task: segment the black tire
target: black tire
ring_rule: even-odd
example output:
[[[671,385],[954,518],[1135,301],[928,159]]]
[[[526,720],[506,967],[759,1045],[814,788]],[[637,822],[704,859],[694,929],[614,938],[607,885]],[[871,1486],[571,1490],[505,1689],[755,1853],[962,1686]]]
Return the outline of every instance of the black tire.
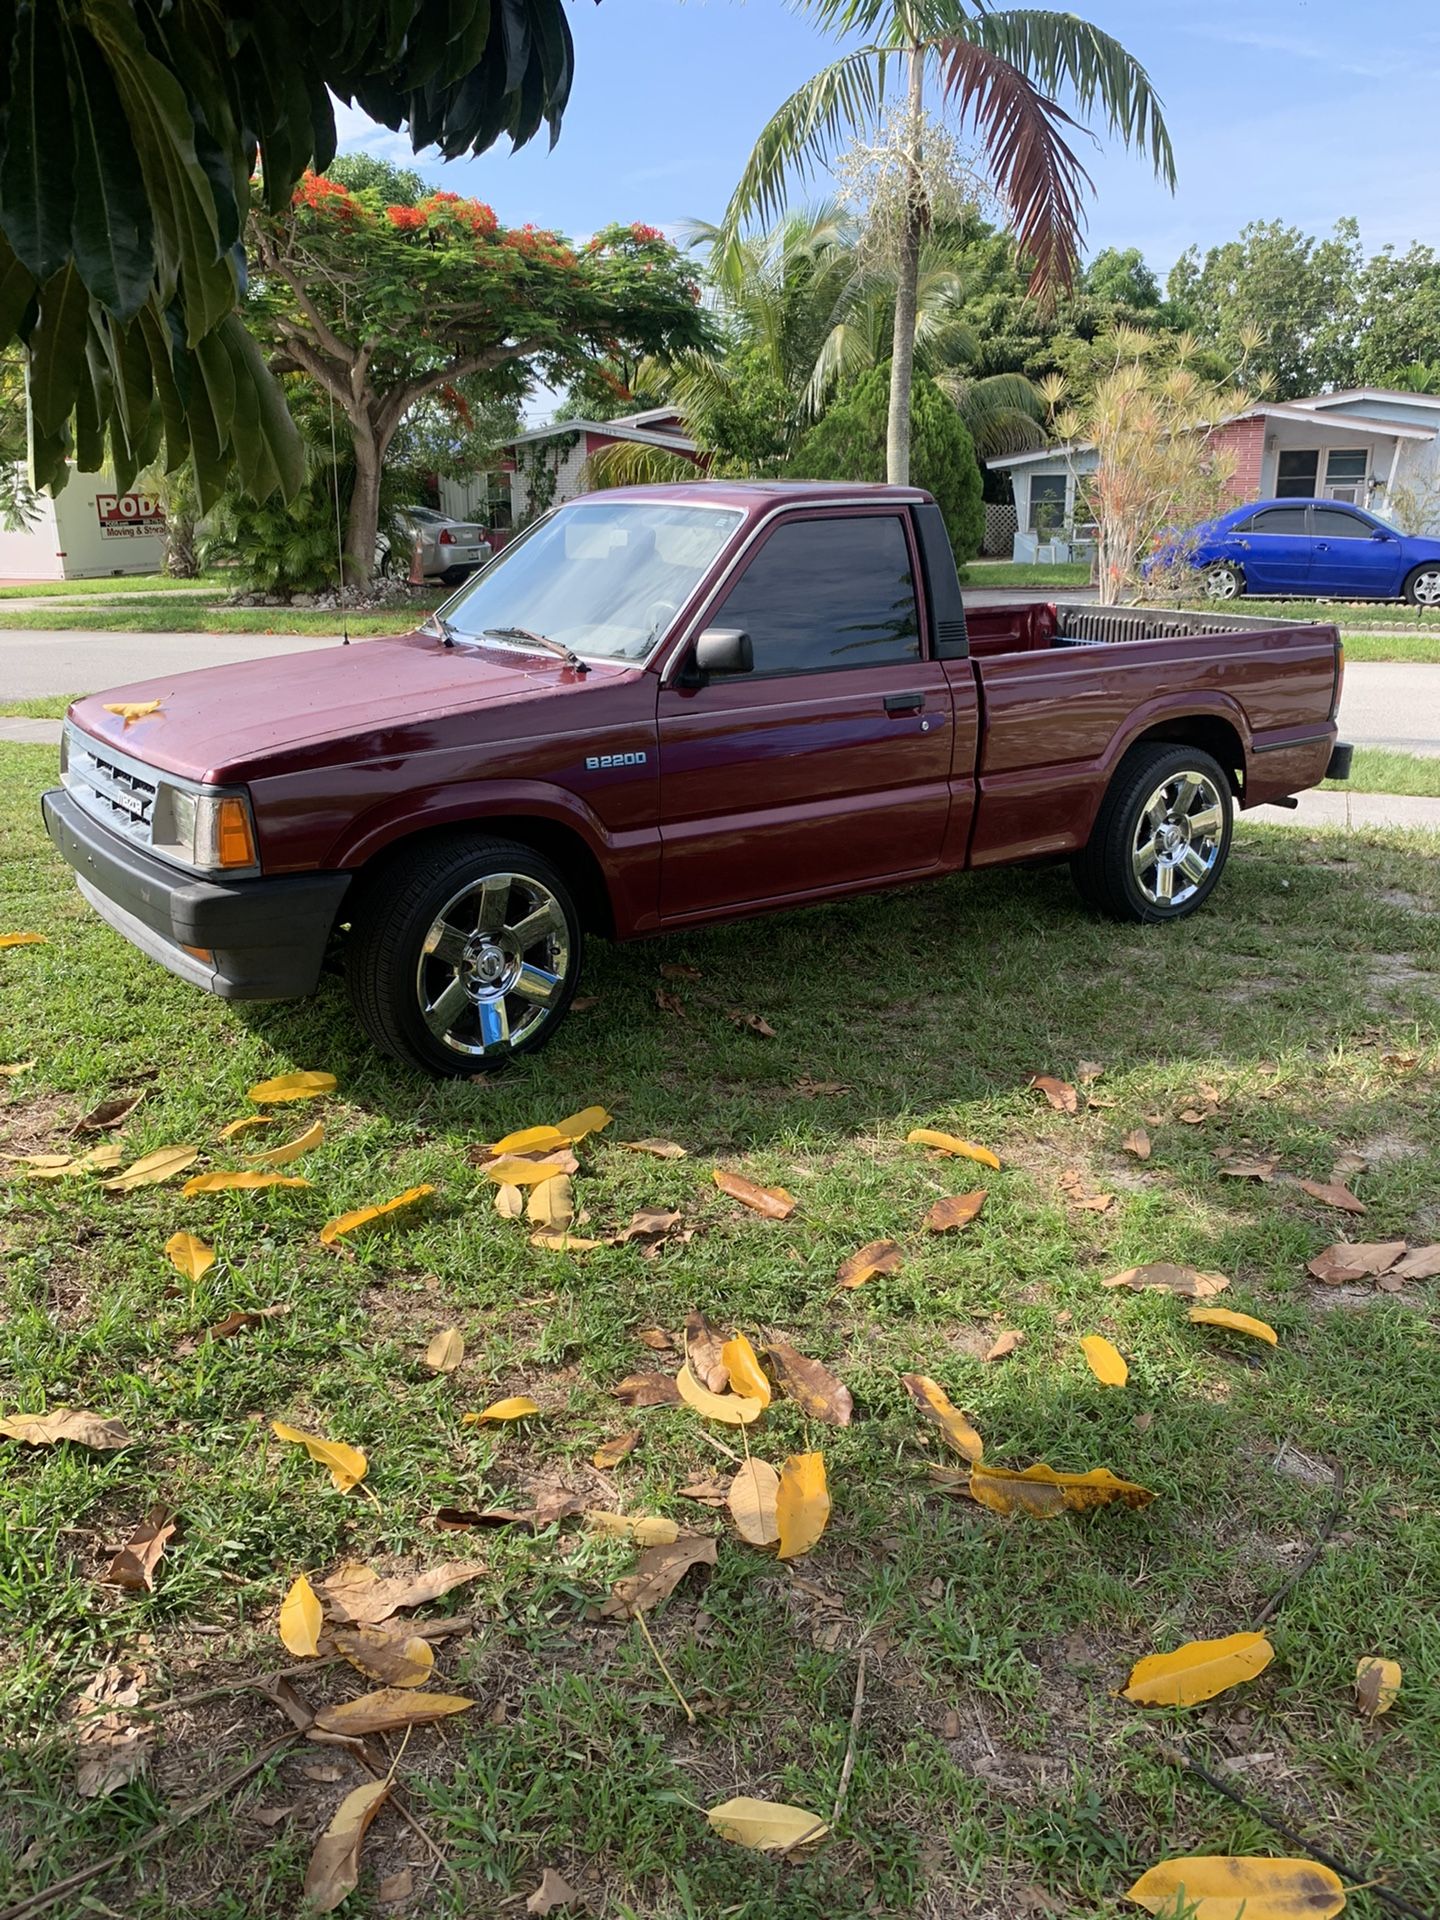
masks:
[[[1424,563],[1414,568],[1406,580],[1403,591],[1405,600],[1410,603],[1427,607],[1440,606],[1440,563]]]
[[[573,997],[583,961],[583,931],[565,876],[548,860],[524,844],[471,832],[429,839],[383,860],[360,880],[351,909],[345,968],[351,1001],[366,1035],[391,1056],[437,1076],[464,1077],[500,1069],[517,1055],[536,1051],[554,1036]],[[425,945],[447,911],[456,915],[433,952]],[[535,990],[552,977],[558,982],[541,1008]],[[522,940],[507,942],[512,912]],[[481,929],[490,903],[498,903],[489,914],[495,926]],[[442,1001],[456,1003],[453,1025]],[[539,928],[528,942],[522,936],[533,924]]]
[[[1220,879],[1228,858],[1233,828],[1233,794],[1229,776],[1212,756],[1197,748],[1163,742],[1141,742],[1124,755],[1101,804],[1088,844],[1072,861],[1072,874],[1082,898],[1092,907],[1114,919],[1143,922],[1180,919],[1202,906]],[[1177,803],[1185,798],[1180,782],[1188,775],[1200,783],[1189,807],[1161,816],[1151,804],[1157,795],[1172,789]],[[1192,823],[1208,821],[1213,812],[1219,816],[1215,832],[1195,832]],[[1154,843],[1157,857],[1137,871],[1137,863]],[[1142,837],[1141,823],[1154,818],[1154,831]],[[1168,867],[1171,898],[1163,897]],[[1172,837],[1162,850],[1157,844],[1166,832]]]
[[[1207,599],[1222,603],[1244,596],[1246,590],[1246,582],[1243,570],[1237,562],[1219,562],[1204,568],[1204,584]]]
[[[461,584],[471,576],[476,569],[468,564],[450,566],[440,574],[439,579],[442,584],[453,587]]]

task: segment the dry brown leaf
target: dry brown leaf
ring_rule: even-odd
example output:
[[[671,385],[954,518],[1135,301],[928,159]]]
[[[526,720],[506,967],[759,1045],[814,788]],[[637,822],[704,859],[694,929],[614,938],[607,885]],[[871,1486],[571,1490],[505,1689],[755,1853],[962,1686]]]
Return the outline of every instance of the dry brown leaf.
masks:
[[[1073,1115],[1078,1112],[1078,1095],[1075,1086],[1049,1075],[1033,1075],[1027,1083],[1027,1087],[1039,1091],[1053,1110]]]
[[[496,1188],[493,1204],[496,1212],[506,1218],[517,1218],[522,1217],[526,1205],[524,1191],[518,1185],[503,1183]]]
[[[460,1366],[464,1358],[465,1346],[463,1336],[457,1327],[448,1327],[436,1333],[430,1341],[423,1356],[423,1363],[433,1374],[451,1374]]]
[[[133,1444],[132,1437],[119,1421],[86,1411],[61,1408],[45,1415],[19,1414],[0,1419],[0,1435],[24,1444],[40,1446],[67,1441],[99,1451],[117,1450]]]
[[[1367,1210],[1364,1204],[1342,1184],[1330,1183],[1303,1179],[1298,1182],[1302,1190],[1325,1205],[1354,1215],[1363,1215]]]
[[[604,1509],[586,1509],[585,1522],[592,1530],[628,1539],[642,1548],[671,1544],[679,1539],[681,1530],[675,1521],[665,1516],[624,1514]]]
[[[1151,1157],[1152,1143],[1148,1131],[1142,1127],[1137,1127],[1127,1134],[1122,1141],[1122,1149],[1140,1161],[1146,1161]]]
[[[118,1129],[143,1100],[144,1090],[132,1096],[114,1096],[101,1102],[78,1120],[70,1130],[71,1134]]]
[[[685,1003],[680,996],[662,987],[656,987],[654,997],[657,1009],[681,1018],[685,1017]]]
[[[626,1405],[638,1407],[680,1404],[680,1395],[674,1376],[655,1372],[631,1375],[622,1380],[613,1391],[616,1398]]]
[[[270,1319],[284,1315],[291,1310],[288,1303],[278,1303],[257,1309],[245,1310],[232,1310],[220,1321],[205,1330],[204,1338],[213,1341],[221,1341],[234,1337],[239,1333],[262,1325]]]
[[[678,981],[695,982],[704,977],[701,969],[691,965],[679,963],[665,963],[660,966],[659,971],[662,978]]]
[[[1410,1250],[1392,1270],[1392,1277],[1405,1281],[1426,1279],[1440,1276],[1440,1242]]]
[[[763,1037],[773,1038],[778,1037],[774,1028],[761,1016],[755,1013],[737,1009],[727,1009],[727,1016],[734,1025]]]
[[[903,1251],[894,1240],[882,1239],[868,1243],[847,1258],[838,1269],[837,1280],[840,1288],[856,1289],[877,1275],[895,1273],[903,1264]]]
[[[313,1851],[304,1883],[304,1895],[310,1911],[327,1914],[343,1903],[359,1882],[360,1852],[367,1829],[391,1792],[389,1780],[369,1781],[347,1793]]]
[[[731,1480],[723,1475],[714,1475],[690,1482],[679,1490],[680,1496],[712,1507],[719,1507],[727,1504]]]
[[[136,1777],[147,1764],[153,1744],[154,1722],[131,1717],[137,1707],[148,1675],[143,1667],[107,1665],[87,1686],[74,1703],[77,1762],[75,1789],[82,1797],[106,1797]]]
[[[174,1146],[157,1149],[141,1157],[122,1173],[102,1183],[108,1192],[127,1192],[148,1185],[159,1184],[176,1176],[198,1159],[199,1149],[191,1146]]]
[[[1003,1331],[996,1337],[983,1356],[985,1362],[994,1362],[1004,1358],[1015,1351],[1024,1341],[1024,1333],[1014,1329]]]
[[[106,1572],[102,1577],[102,1584],[117,1586],[130,1591],[153,1591],[155,1569],[167,1543],[176,1531],[177,1522],[173,1513],[161,1504],[152,1507],[144,1520],[137,1525],[123,1545],[114,1555]]]
[[[527,1217],[543,1232],[564,1234],[574,1217],[573,1190],[569,1175],[560,1174],[532,1186],[526,1208]]]
[[[1160,1262],[1127,1269],[1104,1280],[1102,1284],[1107,1287],[1127,1286],[1133,1291],[1160,1290],[1182,1297],[1200,1300],[1211,1298],[1229,1287],[1229,1278],[1219,1274],[1202,1272],[1192,1267]]]
[[[722,1359],[731,1389],[743,1397],[757,1399],[767,1407],[772,1398],[770,1383],[748,1338],[741,1333],[724,1342]],[[694,1364],[692,1355],[690,1362],[692,1369]]]
[[[953,1405],[943,1389],[937,1382],[925,1375],[905,1373],[900,1378],[922,1416],[938,1428],[948,1443],[972,1464],[983,1459],[983,1442],[966,1415]]]
[[[731,1382],[724,1352],[726,1336],[698,1310],[692,1310],[686,1315],[684,1344],[686,1359],[692,1378],[713,1393],[723,1393]]]
[[[716,1564],[717,1544],[713,1536],[683,1535],[674,1542],[655,1546],[642,1553],[634,1572],[618,1581],[598,1610],[598,1618],[632,1618],[669,1597],[694,1566],[712,1566]]]
[[[527,1526],[537,1532],[569,1516],[585,1511],[587,1503],[584,1497],[558,1488],[540,1496],[534,1507],[528,1509],[494,1508],[479,1510],[442,1506],[432,1515],[432,1524],[443,1530],[462,1530],[514,1524]]]
[[[744,1462],[725,1488],[723,1500],[742,1539],[753,1545],[767,1547],[779,1543],[779,1534],[776,1507],[781,1477],[774,1468],[764,1461],[751,1457]]]
[[[529,1242],[531,1246],[549,1251],[575,1253],[591,1251],[609,1243],[603,1240],[573,1234],[563,1230],[539,1229],[530,1235]]]
[[[547,1867],[542,1872],[541,1882],[525,1900],[525,1910],[529,1915],[542,1916],[579,1904],[582,1898],[554,1869]]]
[[[720,1190],[747,1207],[773,1220],[787,1220],[794,1213],[796,1202],[792,1195],[782,1188],[765,1188],[742,1176],[718,1167],[713,1172],[714,1183]]]
[[[669,1334],[658,1328],[636,1330],[634,1337],[642,1344],[653,1351],[672,1352],[676,1350],[675,1343]]]
[[[852,1092],[854,1088],[847,1083],[817,1080],[803,1074],[793,1085],[792,1090],[800,1097],[810,1099],[836,1096]]]
[[[329,1618],[345,1625],[378,1624],[397,1611],[423,1605],[478,1577],[487,1570],[482,1562],[447,1561],[415,1575],[380,1576],[361,1563],[349,1561],[320,1584],[319,1592]]]
[[[1388,1273],[1406,1254],[1406,1242],[1385,1243],[1338,1243],[1327,1248],[1307,1262],[1307,1269],[1313,1277],[1327,1285],[1350,1284],[1369,1277]]]
[[[679,1211],[643,1207],[634,1213],[628,1226],[609,1237],[611,1245],[638,1243],[647,1257],[653,1257],[662,1242],[681,1225],[683,1216]]]
[[[1052,1517],[1064,1511],[1083,1511],[1117,1502],[1136,1509],[1148,1505],[1155,1497],[1150,1490],[1117,1478],[1106,1468],[1093,1469],[1083,1474],[1059,1473],[1040,1462],[1024,1470],[979,1465],[971,1466],[970,1493],[981,1504],[1005,1515],[1018,1509],[1038,1517]]]
[[[940,1233],[963,1229],[975,1219],[983,1207],[987,1196],[986,1190],[976,1190],[957,1196],[948,1196],[936,1201],[924,1218],[923,1225],[929,1231]]]
[[[1219,1168],[1223,1177],[1254,1180],[1264,1183],[1272,1182],[1280,1164],[1274,1159],[1252,1157],[1229,1160]]]
[[[843,1427],[850,1424],[853,1408],[852,1396],[840,1380],[818,1362],[803,1355],[786,1342],[774,1341],[765,1349],[765,1355],[782,1391],[811,1417],[825,1423]]]
[[[358,1671],[387,1688],[412,1689],[424,1686],[431,1676],[434,1664],[434,1651],[429,1642],[400,1628],[368,1624],[351,1629],[339,1629],[333,1636],[334,1649]]]
[[[615,1143],[625,1150],[668,1160],[676,1160],[688,1157],[688,1151],[676,1142],[660,1138],[647,1138],[636,1141]]]
[[[601,1444],[591,1456],[592,1464],[601,1471],[611,1471],[636,1448],[641,1438],[641,1430],[633,1429],[615,1436]]]
[[[1390,1710],[1399,1694],[1403,1677],[1401,1666],[1395,1660],[1374,1656],[1361,1657],[1357,1665],[1355,1683],[1356,1703],[1363,1716],[1372,1719]]]

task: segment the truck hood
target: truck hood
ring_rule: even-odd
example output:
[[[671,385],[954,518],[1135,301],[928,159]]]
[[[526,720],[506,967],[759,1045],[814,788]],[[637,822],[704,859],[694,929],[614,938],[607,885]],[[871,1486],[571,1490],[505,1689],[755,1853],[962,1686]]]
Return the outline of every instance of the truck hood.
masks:
[[[542,699],[547,702],[633,675],[634,667],[599,665],[579,675],[557,657],[488,645],[447,648],[430,633],[418,632],[401,637],[359,641],[315,651],[271,657],[132,683],[86,697],[72,705],[69,716],[86,732],[159,769],[198,781],[235,782],[284,769],[295,752],[304,749],[308,760],[325,759],[324,744],[371,743],[416,725]],[[159,703],[158,711],[128,721],[107,707]],[[510,727],[484,727],[482,736],[503,738]]]

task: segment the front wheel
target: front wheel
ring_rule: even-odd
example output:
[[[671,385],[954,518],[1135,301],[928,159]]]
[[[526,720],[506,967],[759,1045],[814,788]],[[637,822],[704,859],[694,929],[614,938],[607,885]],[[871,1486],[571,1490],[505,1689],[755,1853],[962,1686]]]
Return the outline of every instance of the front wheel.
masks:
[[[1409,603],[1425,607],[1440,607],[1440,565],[1426,564],[1416,568],[1407,579],[1404,588],[1404,597]]]
[[[1204,582],[1206,597],[1212,601],[1225,602],[1238,598],[1245,593],[1245,579],[1241,568],[1233,562],[1219,562],[1205,569]]]
[[[1217,885],[1229,854],[1233,819],[1231,784],[1218,762],[1199,749],[1160,742],[1139,743],[1124,757],[1103,800],[1089,842],[1071,864],[1077,887],[1087,902],[1115,919],[1149,922],[1179,919],[1199,908]]]
[[[435,1075],[456,1077],[491,1071],[518,1055],[535,1051],[553,1036],[573,996],[584,952],[581,924],[565,878],[545,858],[519,843],[464,834],[400,852],[363,881],[353,910],[346,972],[352,1003],[366,1032],[385,1052]]]

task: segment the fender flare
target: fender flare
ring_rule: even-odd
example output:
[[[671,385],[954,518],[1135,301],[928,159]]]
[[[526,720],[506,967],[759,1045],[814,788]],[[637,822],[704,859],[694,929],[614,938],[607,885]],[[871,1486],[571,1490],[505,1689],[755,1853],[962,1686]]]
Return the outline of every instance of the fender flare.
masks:
[[[1122,758],[1142,736],[1170,722],[1194,719],[1215,719],[1229,724],[1239,738],[1242,751],[1241,776],[1248,776],[1253,748],[1253,738],[1247,716],[1238,701],[1232,696],[1217,692],[1158,696],[1133,711],[1124,726],[1116,733],[1100,763],[1099,770],[1107,786]]]

